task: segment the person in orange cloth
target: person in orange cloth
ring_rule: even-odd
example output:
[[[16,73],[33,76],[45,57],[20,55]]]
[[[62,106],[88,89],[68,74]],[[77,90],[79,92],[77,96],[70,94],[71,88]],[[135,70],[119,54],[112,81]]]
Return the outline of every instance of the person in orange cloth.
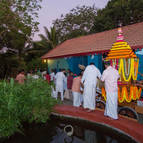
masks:
[[[117,70],[111,66],[110,65],[110,61],[106,61],[105,64],[105,68],[106,68],[103,72],[102,76],[101,77],[101,81],[105,82],[106,97],[107,97],[106,101],[106,105],[104,115],[110,117],[114,119],[118,119],[117,109],[118,105],[118,87],[117,82],[120,77],[120,76]]]
[[[24,70],[20,70],[18,75],[17,75],[15,80],[20,84],[23,84],[26,79],[24,72]]]

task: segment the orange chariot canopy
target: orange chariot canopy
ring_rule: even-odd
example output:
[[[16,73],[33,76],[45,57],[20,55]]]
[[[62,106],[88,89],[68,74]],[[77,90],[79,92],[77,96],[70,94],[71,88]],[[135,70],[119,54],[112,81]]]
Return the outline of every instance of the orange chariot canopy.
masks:
[[[112,47],[109,52],[107,58],[106,56],[106,60],[114,59],[127,58],[137,58],[137,57],[131,48],[128,44],[128,43],[123,40],[124,38],[122,34],[122,29],[120,28],[118,28],[118,35],[117,40],[112,46]]]

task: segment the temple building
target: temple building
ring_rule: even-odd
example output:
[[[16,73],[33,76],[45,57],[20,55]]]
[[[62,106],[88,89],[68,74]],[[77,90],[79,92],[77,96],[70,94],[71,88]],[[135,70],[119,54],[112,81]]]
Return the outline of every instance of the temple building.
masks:
[[[58,46],[42,56],[42,60],[48,64],[49,69],[56,68],[58,71],[60,68],[64,68],[69,69],[75,73],[79,73],[80,69],[78,67],[79,63],[80,64],[87,66],[90,62],[94,62],[96,66],[100,69],[101,73],[103,71],[103,67],[102,60],[108,53],[116,41],[116,38],[118,34],[117,31],[119,30],[116,28],[111,30],[110,30],[85,36],[83,36],[71,39],[64,42],[58,45]],[[141,51],[139,51],[143,49],[143,22],[139,22],[141,23],[138,23],[126,26],[123,26],[122,29],[125,41],[130,45],[130,47],[136,54],[139,59],[139,72],[143,73],[143,55]],[[117,53],[121,55],[123,53]]]

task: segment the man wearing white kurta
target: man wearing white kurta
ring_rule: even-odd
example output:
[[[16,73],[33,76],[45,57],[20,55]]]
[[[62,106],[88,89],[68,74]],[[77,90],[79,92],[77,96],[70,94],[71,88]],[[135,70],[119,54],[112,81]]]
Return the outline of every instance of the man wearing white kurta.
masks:
[[[89,109],[88,111],[96,110],[95,109],[95,105],[96,101],[95,103],[96,97],[96,89],[97,77],[100,78],[101,76],[101,74],[98,68],[95,67],[94,63],[91,63],[91,64],[87,66],[84,72],[82,77],[81,82],[84,86],[83,95],[83,106],[85,109]]]
[[[109,62],[105,62],[105,66],[106,70],[104,70],[104,71],[101,78],[102,81],[105,81],[106,98],[106,105],[104,115],[110,117],[114,119],[118,119],[117,111],[118,103],[118,90],[117,81],[119,78],[120,77],[118,71],[114,68],[111,66],[110,67],[110,62],[108,61]]]
[[[61,99],[63,102],[64,98],[63,96],[64,88],[64,82],[66,82],[66,78],[64,74],[65,70],[63,69],[62,71],[57,73],[55,77],[56,81],[56,98],[58,97],[58,93],[59,91],[61,95]]]

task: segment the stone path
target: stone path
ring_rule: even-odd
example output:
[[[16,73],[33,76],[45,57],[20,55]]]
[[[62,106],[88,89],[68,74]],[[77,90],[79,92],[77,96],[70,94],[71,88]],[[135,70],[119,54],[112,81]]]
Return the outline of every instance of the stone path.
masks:
[[[104,125],[109,126],[112,128],[117,129],[127,134],[132,137],[138,142],[143,143],[143,124],[138,123],[136,120],[127,118],[128,117],[119,116],[119,119],[117,120],[112,120],[109,118],[104,116],[104,110],[98,109],[97,108],[94,112],[88,113],[81,108],[82,107],[76,108],[78,107],[74,107],[71,105],[66,105],[72,103],[69,101],[64,101],[64,103],[59,105],[56,105],[54,108],[54,112],[52,113],[58,114],[64,116],[69,116],[71,117],[85,120]]]

